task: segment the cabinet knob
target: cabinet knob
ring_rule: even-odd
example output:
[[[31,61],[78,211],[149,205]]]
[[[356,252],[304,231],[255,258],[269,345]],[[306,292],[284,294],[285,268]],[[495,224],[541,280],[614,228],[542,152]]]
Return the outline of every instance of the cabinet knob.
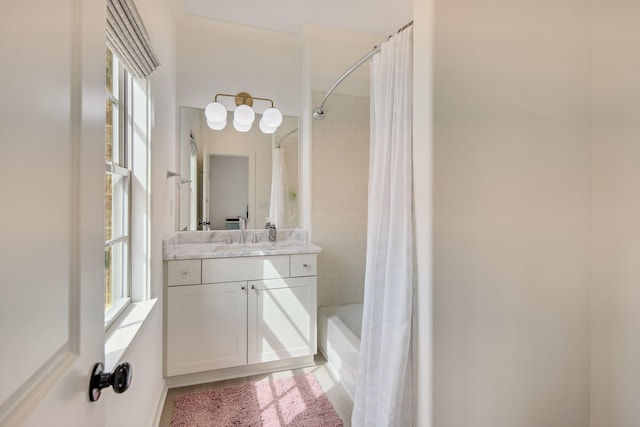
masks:
[[[253,283],[251,286],[252,291],[253,290],[255,289],[255,285]]]
[[[308,265],[309,264],[305,263],[304,262],[303,267],[307,268],[305,267],[308,267]]]
[[[245,290],[245,286],[241,286],[241,290]]]
[[[185,276],[187,275],[187,272],[185,271],[179,273],[182,275]]]

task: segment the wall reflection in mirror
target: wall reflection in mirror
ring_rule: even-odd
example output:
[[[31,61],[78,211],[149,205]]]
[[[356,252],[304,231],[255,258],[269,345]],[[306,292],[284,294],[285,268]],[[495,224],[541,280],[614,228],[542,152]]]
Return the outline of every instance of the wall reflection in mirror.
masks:
[[[178,230],[237,229],[241,217],[249,220],[247,228],[264,228],[267,221],[275,223],[278,228],[297,228],[299,224],[298,209],[299,121],[297,117],[285,116],[282,124],[274,134],[263,134],[255,124],[249,132],[238,132],[231,125],[222,130],[212,130],[207,126],[204,109],[180,107],[180,134],[179,139],[180,163],[178,183],[179,199]],[[233,113],[229,113],[228,123],[233,121]],[[261,119],[257,113],[256,124]]]

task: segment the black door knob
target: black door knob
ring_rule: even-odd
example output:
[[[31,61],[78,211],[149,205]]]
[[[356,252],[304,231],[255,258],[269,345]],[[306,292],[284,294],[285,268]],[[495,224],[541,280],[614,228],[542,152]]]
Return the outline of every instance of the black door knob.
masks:
[[[115,367],[113,372],[104,372],[104,365],[101,363],[96,363],[93,368],[90,381],[89,392],[89,397],[90,401],[97,401],[101,394],[101,390],[110,386],[113,388],[116,393],[123,393],[129,388],[132,378],[132,366],[127,362],[122,362]]]

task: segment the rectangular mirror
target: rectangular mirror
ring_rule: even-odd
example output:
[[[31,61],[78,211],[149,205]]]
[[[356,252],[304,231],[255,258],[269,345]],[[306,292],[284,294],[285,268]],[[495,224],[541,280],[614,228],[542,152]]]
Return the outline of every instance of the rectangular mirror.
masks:
[[[268,220],[276,223],[278,228],[297,228],[299,224],[298,212],[299,118],[291,116],[285,116],[281,125],[274,134],[263,134],[259,128],[260,114],[256,114],[256,118],[250,132],[237,132],[233,126],[233,112],[228,113],[227,126],[222,130],[212,130],[207,126],[204,109],[180,107],[179,146],[180,166],[178,181],[179,197],[178,230],[227,229],[238,228],[238,217],[249,218],[248,228],[263,228]]]

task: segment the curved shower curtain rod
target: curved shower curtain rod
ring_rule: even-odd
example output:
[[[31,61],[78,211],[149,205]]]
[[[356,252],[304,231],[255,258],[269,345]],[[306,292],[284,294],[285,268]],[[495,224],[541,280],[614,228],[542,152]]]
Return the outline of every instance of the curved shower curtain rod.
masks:
[[[298,131],[298,128],[295,128],[282,136],[279,140],[276,148],[281,148],[281,144],[284,139],[294,133]]]
[[[322,120],[324,117],[324,106],[328,98],[341,82],[364,63],[381,50],[381,46],[376,44],[373,49],[366,54],[345,71],[329,89],[325,95],[323,100],[319,107],[315,108],[313,111],[313,117],[317,120]],[[413,24],[412,20],[401,28],[397,30],[396,34],[401,32]],[[389,35],[387,39],[388,41],[393,35]]]

